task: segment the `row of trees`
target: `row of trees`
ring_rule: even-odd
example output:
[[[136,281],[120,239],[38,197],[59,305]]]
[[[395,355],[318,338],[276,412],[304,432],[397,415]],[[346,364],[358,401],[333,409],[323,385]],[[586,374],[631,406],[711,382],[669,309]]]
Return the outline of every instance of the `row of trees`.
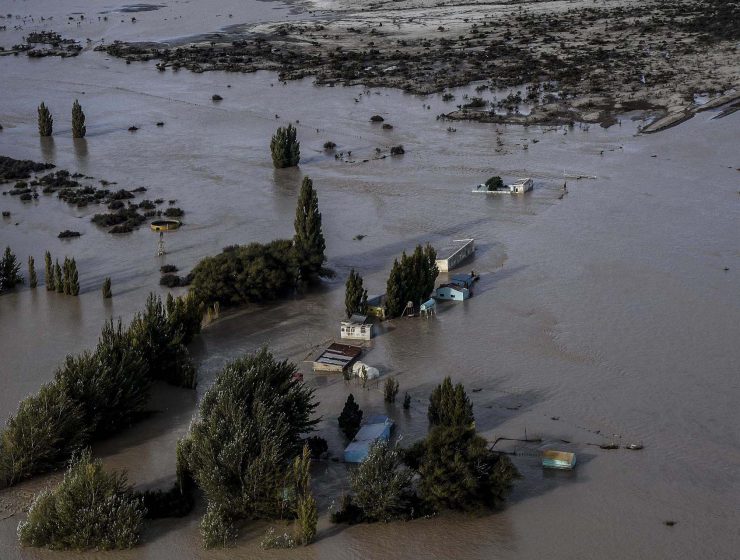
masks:
[[[417,308],[428,299],[434,290],[435,281],[439,273],[436,263],[436,250],[428,244],[424,247],[418,244],[411,256],[403,253],[400,260],[395,259],[387,282],[386,293],[386,315],[391,318],[401,316],[409,301]]]
[[[158,379],[186,387],[195,387],[195,371],[185,346],[200,330],[202,306],[192,295],[177,299],[168,296],[166,304],[151,294],[144,312],[137,314],[129,327],[110,321],[106,323],[94,350],[68,356],[55,374],[53,381],[43,386],[38,393],[23,400],[0,434],[0,489],[9,486],[34,475],[61,467],[79,450],[97,439],[124,429],[140,418],[144,412],[152,381]]]
[[[47,291],[54,291],[68,295],[78,296],[80,289],[76,260],[65,257],[62,267],[57,259],[52,265],[52,257],[50,251],[45,251],[45,265],[46,287]],[[29,257],[29,277],[34,280],[31,284],[32,288],[36,286],[36,276],[33,259]]]
[[[73,138],[84,138],[86,134],[85,115],[78,100],[75,100],[72,109],[72,132]],[[42,102],[38,108],[38,129],[40,137],[50,137],[53,133],[53,118],[51,113],[47,106]]]
[[[298,286],[315,282],[319,277],[331,274],[324,266],[326,259],[321,215],[318,205],[318,198],[311,179],[307,177],[303,179],[297,206],[294,227],[295,233],[292,240],[276,240],[265,244],[253,243],[248,245],[227,247],[218,255],[201,260],[192,271],[192,290],[200,300],[208,304],[218,303],[227,306],[274,300],[292,293]]]
[[[513,482],[520,475],[507,456],[492,451],[484,438],[476,433],[472,405],[462,385],[453,386],[449,377],[431,393],[428,411],[430,430],[426,438],[405,449],[382,442],[374,444],[367,458],[350,476],[352,494],[342,500],[342,509],[332,515],[334,522],[389,521],[393,519],[416,517],[446,510],[470,511],[485,508],[495,508],[503,501]]]

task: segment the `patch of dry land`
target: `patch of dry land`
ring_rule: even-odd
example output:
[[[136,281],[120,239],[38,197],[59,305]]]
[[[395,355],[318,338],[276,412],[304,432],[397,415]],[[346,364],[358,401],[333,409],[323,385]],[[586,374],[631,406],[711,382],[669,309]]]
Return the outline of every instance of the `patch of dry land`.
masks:
[[[195,72],[214,70],[249,72],[264,69],[277,71],[283,81],[312,76],[319,85],[351,84],[393,87],[420,94],[443,92],[448,88],[481,81],[480,89],[519,88],[506,98],[493,101],[466,99],[443,118],[527,124],[581,122],[613,123],[617,114],[636,109],[654,112],[656,120],[643,131],[655,131],[689,118],[701,106],[695,103],[695,93],[705,93],[725,104],[737,102],[740,71],[737,42],[740,37],[740,2],[729,0],[659,0],[483,1],[457,2],[434,0],[318,0],[309,3],[308,21],[233,26],[220,32],[172,43],[112,43],[98,48],[132,61],[157,59],[160,70],[186,68]]]

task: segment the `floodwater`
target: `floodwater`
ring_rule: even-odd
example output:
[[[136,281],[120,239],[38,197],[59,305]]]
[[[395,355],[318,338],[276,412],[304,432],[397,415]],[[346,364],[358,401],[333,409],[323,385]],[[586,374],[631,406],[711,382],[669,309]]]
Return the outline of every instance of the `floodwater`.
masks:
[[[638,136],[630,114],[610,130],[501,126],[441,122],[434,118],[473,89],[459,90],[454,103],[379,89],[316,87],[308,80],[283,85],[267,71],[249,75],[157,71],[153,64],[130,64],[88,50],[71,60],[0,57],[0,155],[46,161],[130,188],[147,186],[146,198],[174,199],[186,211],[184,228],[165,236],[167,256],[156,257],[157,235],[145,229],[113,237],[88,222],[95,209],[78,210],[47,196],[25,204],[10,196],[0,197],[0,208],[13,214],[0,220],[0,246],[10,245],[23,263],[32,254],[43,277],[43,251],[77,258],[82,291],[79,299],[27,288],[0,297],[0,416],[6,420],[21,399],[49,380],[65,354],[91,347],[107,317],[129,320],[151,291],[166,294],[158,285],[159,267],[168,262],[187,272],[199,259],[231,244],[291,236],[299,181],[308,174],[318,190],[330,264],[339,276],[316,292],[271,306],[230,313],[206,329],[192,349],[201,369],[196,392],[157,386],[151,406],[159,413],[123,434],[94,446],[108,467],[126,469],[133,484],[166,487],[174,480],[175,442],[187,431],[197,400],[226,361],[268,343],[278,357],[298,361],[321,402],[319,431],[337,457],[343,445],[335,422],[348,393],[353,391],[366,414],[386,412],[395,418],[404,444],[424,436],[427,394],[445,376],[464,382],[474,403],[477,426],[486,437],[542,438],[544,445],[578,452],[578,467],[574,473],[542,473],[534,444],[506,445],[523,475],[504,510],[488,515],[447,515],[434,519],[346,528],[328,523],[329,508],[347,488],[345,465],[330,461],[314,465],[314,480],[322,511],[318,542],[304,550],[264,552],[257,545],[268,524],[245,526],[236,549],[203,552],[197,526],[202,508],[185,518],[148,524],[139,547],[129,552],[82,555],[89,558],[535,558],[735,558],[740,540],[740,386],[740,195],[737,114],[713,121],[711,111],[658,135]],[[393,258],[422,241],[441,246],[461,237],[475,237],[478,252],[469,266],[482,275],[472,300],[441,305],[435,319],[403,319],[385,323],[362,360],[397,378],[414,399],[410,412],[383,403],[381,384],[365,388],[334,377],[315,377],[302,360],[338,333],[347,273],[357,267],[371,293],[381,293]],[[59,554],[18,547],[14,531],[32,492],[59,478],[55,474],[0,493],[0,541],[5,559],[54,558]],[[215,30],[232,22],[197,21],[197,7],[177,4],[186,16],[181,23],[161,24],[162,10],[136,13],[147,40]],[[302,154],[300,169],[274,171],[269,156],[269,140],[277,125],[297,121]],[[534,177],[536,190],[522,197],[472,195],[470,188],[493,174]],[[250,3],[232,23],[285,17],[280,4]],[[36,135],[35,109],[44,100],[55,116],[54,139],[42,142]],[[68,113],[78,97],[87,115],[88,138],[72,141]],[[3,1],[1,13],[43,13],[39,3]],[[603,450],[591,444],[644,442],[643,451]],[[341,162],[321,149],[327,139],[352,156]],[[407,148],[404,157],[372,159],[398,143]],[[99,289],[105,276],[112,277],[114,298],[103,302]],[[568,181],[568,194],[559,200],[564,173],[598,177]],[[55,235],[64,228],[81,231],[81,238],[60,241]],[[386,131],[368,121],[378,113],[395,127]],[[134,32],[117,24],[109,39]],[[58,17],[78,10],[65,3]],[[504,144],[497,153],[497,129]]]

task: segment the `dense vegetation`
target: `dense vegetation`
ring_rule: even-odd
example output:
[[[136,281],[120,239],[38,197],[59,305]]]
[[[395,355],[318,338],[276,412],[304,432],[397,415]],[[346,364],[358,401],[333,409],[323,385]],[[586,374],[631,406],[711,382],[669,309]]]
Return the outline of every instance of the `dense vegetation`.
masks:
[[[0,434],[0,488],[12,485],[35,474],[59,468],[78,450],[96,439],[124,429],[140,418],[145,409],[152,380],[161,379],[179,385],[194,386],[194,371],[184,346],[200,330],[201,305],[191,296],[176,300],[169,296],[163,309],[157,298],[151,295],[145,312],[136,316],[129,329],[107,322],[95,349],[76,356],[68,356],[56,373],[53,381],[43,386],[39,392],[21,401],[18,411],[9,419],[5,428]],[[167,356],[172,362],[162,367],[161,356]]]
[[[368,306],[367,304],[368,294],[366,289],[364,289],[362,277],[352,268],[346,282],[345,291],[345,311],[348,318],[353,314],[358,313],[362,315],[366,315]]]
[[[318,208],[318,199],[310,179],[304,178],[296,212],[294,240],[275,240],[265,244],[255,243],[226,247],[220,254],[202,259],[192,271],[192,290],[200,300],[208,304],[218,303],[225,306],[268,302],[291,294],[301,284],[315,281],[321,275],[327,275],[332,273],[322,267],[325,262],[325,245],[321,225],[321,215]]]
[[[145,513],[141,500],[136,497],[127,483],[125,474],[116,472],[108,473],[103,470],[101,460],[93,460],[87,450],[72,460],[61,484],[53,490],[45,490],[36,496],[29,510],[27,519],[18,525],[18,535],[21,543],[26,546],[45,547],[52,549],[71,549],[75,550],[94,549],[106,550],[130,548],[138,542],[140,530]]]
[[[448,378],[432,392],[428,414],[431,428],[426,438],[403,451],[381,442],[374,445],[366,460],[351,475],[352,494],[343,500],[341,509],[332,515],[333,521],[350,523],[380,521],[403,518],[407,519],[445,510],[464,510],[493,509],[502,502],[518,472],[507,457],[489,449],[487,441],[476,433],[471,404],[461,384],[453,387]]]
[[[53,168],[54,164],[42,163],[38,163],[31,160],[18,160],[5,156],[0,156],[0,183],[29,178],[32,173],[43,171]]]
[[[436,263],[436,251],[428,244],[424,247],[418,244],[411,256],[407,256],[404,251],[400,260],[394,261],[387,283],[386,296],[386,313],[388,317],[397,317],[402,314],[408,301],[416,308],[426,301],[434,290],[435,281],[439,273]]]
[[[286,127],[279,127],[276,132],[271,141],[270,146],[273,164],[275,168],[284,168],[297,166],[300,160],[300,144],[296,138],[296,130],[291,123]]]
[[[225,367],[200,403],[198,418],[192,425],[189,433],[182,443],[183,455],[188,469],[208,500],[208,509],[200,525],[205,547],[226,546],[236,537],[236,522],[241,519],[270,519],[295,517],[301,504],[300,480],[296,480],[296,469],[291,469],[291,462],[302,446],[301,435],[311,431],[318,420],[312,418],[316,406],[313,391],[294,378],[295,366],[287,361],[276,361],[265,347],[255,354],[236,360]]]
[[[6,247],[5,251],[0,261],[0,294],[7,291],[14,290],[17,284],[22,283],[22,277],[20,274],[20,264],[17,260],[15,254],[11,251],[10,247]]]

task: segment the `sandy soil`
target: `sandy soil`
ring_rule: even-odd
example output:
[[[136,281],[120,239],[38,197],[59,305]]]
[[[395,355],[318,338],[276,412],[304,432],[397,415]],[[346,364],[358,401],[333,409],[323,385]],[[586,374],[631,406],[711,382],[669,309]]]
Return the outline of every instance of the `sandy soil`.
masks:
[[[740,71],[737,54],[738,26],[730,25],[738,13],[736,5],[713,0],[669,2],[597,1],[471,2],[463,4],[434,0],[409,1],[343,0],[308,2],[310,19],[292,22],[234,25],[216,33],[165,43],[118,43],[97,47],[130,60],[160,59],[159,69],[184,67],[196,72],[219,70],[249,72],[261,69],[277,70],[284,81],[312,75],[320,85],[353,84],[396,87],[414,93],[433,93],[477,81],[482,89],[519,88],[506,99],[483,100],[483,105],[471,105],[469,98],[441,117],[452,120],[474,120],[490,122],[563,124],[574,120],[612,125],[617,114],[636,109],[652,112],[658,122],[645,132],[653,132],[691,117],[700,106],[693,100],[696,93],[707,93],[715,97],[738,90]],[[527,115],[522,113],[522,104],[533,105]]]

